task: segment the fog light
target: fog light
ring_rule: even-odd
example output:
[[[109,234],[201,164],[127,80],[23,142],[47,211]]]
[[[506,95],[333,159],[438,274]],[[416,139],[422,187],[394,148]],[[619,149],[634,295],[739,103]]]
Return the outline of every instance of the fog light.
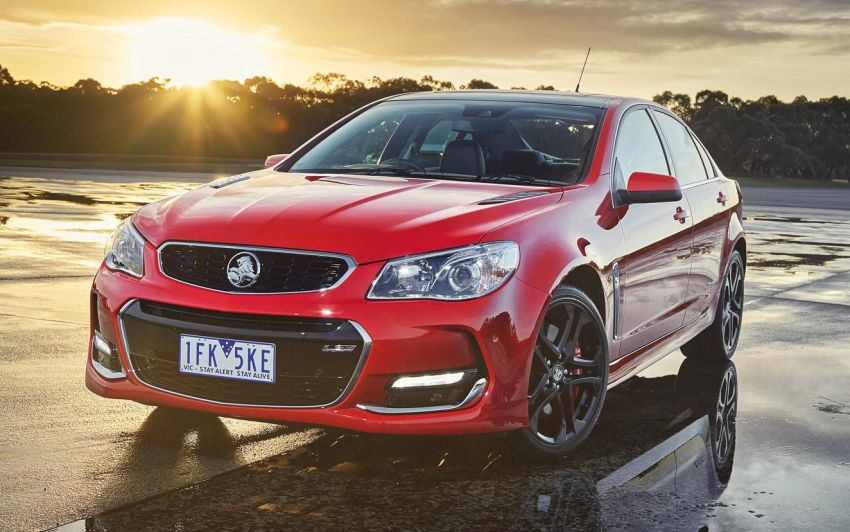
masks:
[[[111,347],[107,341],[102,337],[98,331],[95,331],[94,338],[93,340],[95,349],[105,355],[110,356],[112,355],[112,351]]]
[[[395,389],[440,386],[447,386],[456,384],[462,380],[466,374],[463,370],[458,372],[435,374],[430,374],[400,377],[393,381],[391,387]]]
[[[119,358],[117,348],[102,336],[100,332],[95,330],[92,341],[92,365],[99,375],[107,379],[117,379],[126,378],[126,374]]]

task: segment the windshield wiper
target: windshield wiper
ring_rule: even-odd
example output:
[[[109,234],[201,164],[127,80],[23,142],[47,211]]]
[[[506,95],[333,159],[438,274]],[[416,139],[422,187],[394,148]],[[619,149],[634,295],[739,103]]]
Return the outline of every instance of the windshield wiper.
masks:
[[[568,183],[562,181],[538,178],[531,175],[509,174],[501,174],[503,175],[488,176],[486,180],[489,181],[496,181],[508,179],[515,182],[523,184],[542,184],[552,186],[566,186]]]
[[[401,176],[437,178],[449,180],[470,181],[480,181],[483,177],[470,174],[465,174],[438,172],[430,172],[426,170],[418,170],[414,168],[402,165],[382,164],[374,165],[350,165],[343,168],[344,172],[361,175],[379,175],[383,174]]]

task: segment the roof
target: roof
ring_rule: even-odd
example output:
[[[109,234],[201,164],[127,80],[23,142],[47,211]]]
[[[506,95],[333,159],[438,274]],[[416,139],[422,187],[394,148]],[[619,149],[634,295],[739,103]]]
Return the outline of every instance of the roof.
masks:
[[[599,108],[607,108],[615,102],[624,98],[615,96],[569,92],[537,90],[454,90],[452,91],[427,91],[401,94],[388,98],[392,100],[415,100],[422,99],[463,100],[498,101],[536,103],[551,103],[577,105]]]

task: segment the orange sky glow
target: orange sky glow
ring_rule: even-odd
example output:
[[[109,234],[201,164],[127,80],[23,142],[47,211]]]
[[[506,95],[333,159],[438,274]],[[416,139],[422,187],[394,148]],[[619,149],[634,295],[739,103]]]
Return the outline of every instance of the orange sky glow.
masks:
[[[609,0],[596,2],[531,0],[382,0],[355,2],[316,0],[309,2],[246,0],[238,2],[149,0],[145,2],[37,0],[5,0],[0,7],[0,62],[17,78],[67,85],[89,76],[112,88],[152,77],[169,78],[176,85],[201,85],[212,79],[244,79],[260,74],[281,83],[304,84],[316,72],[339,72],[356,79],[429,76],[462,84],[475,76],[503,87],[549,85],[572,90],[588,45],[594,46],[582,86],[584,91],[649,97],[664,90],[691,93],[710,87],[749,99],[771,93],[788,100],[801,93],[813,97],[847,94],[850,83],[850,4],[836,0],[738,2],[682,0]]]

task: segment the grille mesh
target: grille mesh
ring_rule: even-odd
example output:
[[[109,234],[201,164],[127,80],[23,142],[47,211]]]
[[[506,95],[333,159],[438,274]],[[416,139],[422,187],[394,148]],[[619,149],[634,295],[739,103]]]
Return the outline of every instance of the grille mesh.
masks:
[[[236,287],[229,282],[227,276],[228,263],[233,256],[245,251],[236,247],[203,246],[190,244],[167,244],[160,252],[161,268],[164,274],[174,279],[194,285],[221,291],[252,293],[280,293],[314,291],[330,288],[339,282],[350,268],[349,264],[343,257],[314,254],[307,254],[279,251],[248,249],[259,258],[261,264],[259,277],[253,285],[243,288]]]

